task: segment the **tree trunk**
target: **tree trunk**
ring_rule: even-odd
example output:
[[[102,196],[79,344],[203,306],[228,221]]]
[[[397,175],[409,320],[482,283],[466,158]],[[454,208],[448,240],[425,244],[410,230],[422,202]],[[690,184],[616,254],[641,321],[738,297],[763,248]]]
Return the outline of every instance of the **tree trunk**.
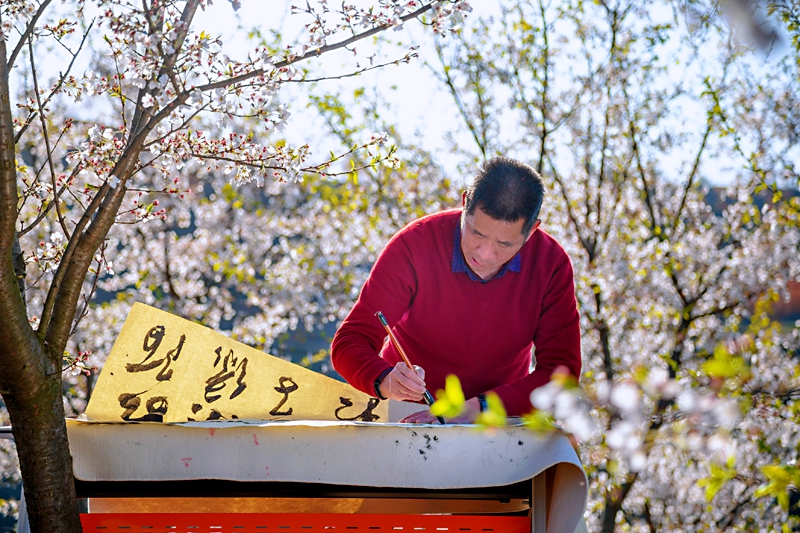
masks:
[[[12,250],[12,260],[14,271],[16,277],[19,290],[24,302],[25,300],[25,289],[26,267],[23,253],[19,241],[18,234],[15,232]]]
[[[3,397],[9,412],[22,475],[24,481],[23,488],[32,533],[49,532],[80,533],[82,529],[72,473],[72,461],[68,446],[61,388],[61,373],[44,378],[38,391],[20,401],[11,393],[4,392]]]

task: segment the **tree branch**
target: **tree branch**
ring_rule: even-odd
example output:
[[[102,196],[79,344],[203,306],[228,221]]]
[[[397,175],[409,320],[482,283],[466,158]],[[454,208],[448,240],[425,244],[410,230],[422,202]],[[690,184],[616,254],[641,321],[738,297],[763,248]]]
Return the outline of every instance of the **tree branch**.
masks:
[[[48,369],[47,361],[29,323],[20,285],[21,280],[16,272],[13,257],[19,261],[22,251],[14,246],[19,244],[15,229],[17,213],[17,200],[15,146],[13,139],[13,120],[11,111],[6,41],[0,37],[0,329],[3,333],[0,337],[0,387],[5,400],[7,394],[16,394],[21,388],[23,393],[31,393],[42,384],[30,381],[43,375]]]
[[[332,51],[344,48],[354,43],[386,30],[387,26],[375,26],[369,30],[362,32],[342,41],[328,45],[321,46],[313,50],[308,51],[301,55],[288,58],[278,62],[273,65],[274,70],[286,67],[310,58],[319,56]],[[195,87],[194,90],[207,91],[222,88],[264,75],[267,72],[263,69],[255,69],[256,70],[230,78]],[[400,17],[401,23],[418,17],[428,11],[433,7],[434,3],[429,3],[406,15]]]
[[[35,28],[37,22],[45,10],[52,1],[53,0],[44,0],[35,14],[27,26],[25,30],[7,62],[7,70],[10,72],[18,55]]]
[[[59,191],[56,182],[56,175],[52,159],[52,153],[44,110],[40,96],[38,86],[38,77],[36,71],[32,42],[28,40],[30,56],[31,72],[33,87],[38,109],[46,151],[46,159],[50,172],[51,183],[53,190],[55,207],[57,218],[66,238],[70,239],[70,234],[63,217],[59,204]]]
[[[81,321],[88,313],[89,309],[89,305],[96,291],[102,266],[105,259],[104,255],[106,244],[104,243],[101,247],[101,254],[99,259],[97,259],[97,267],[90,290],[88,295],[84,296],[84,304],[81,312],[79,313],[74,321],[72,329],[70,332],[70,336],[75,334]]]
[[[548,26],[546,20],[546,5],[540,0],[539,5],[542,22],[543,54],[543,70],[541,106],[540,110],[542,117],[540,132],[540,153],[538,165],[538,171],[541,175],[544,163],[544,154],[546,150],[546,143],[549,132],[547,127],[548,109],[549,81],[550,52]]]
[[[53,201],[50,201],[41,211],[35,220],[26,227],[21,228],[18,233],[20,237],[26,234],[39,224],[46,216],[53,206]],[[55,196],[57,198],[67,190],[70,183],[80,170],[80,166],[76,166],[73,170],[70,176]]]
[[[84,211],[73,232],[73,238],[69,239],[66,249],[63,254],[61,261],[52,281],[44,304],[37,333],[42,336],[49,329],[53,311],[61,286],[62,282],[67,274],[68,266],[70,264],[76,248],[81,240],[83,230],[89,223],[97,210],[100,206],[104,197],[111,188],[106,182],[97,192],[89,205]]]
[[[77,51],[73,54],[70,62],[67,67],[66,71],[60,75],[57,83],[45,100],[42,103],[42,107],[46,107],[49,102],[55,94],[57,94],[66,79],[67,79],[76,59],[84,45],[91,29],[94,23],[94,18],[83,35],[83,37]],[[33,111],[27,118],[15,136],[15,143],[18,142],[21,137],[38,113]]]
[[[629,119],[629,129],[632,146],[640,178],[642,182],[643,194],[651,224],[651,230],[655,236],[659,236],[660,240],[664,238],[663,233],[656,231],[659,227],[651,195],[650,188],[642,162],[639,147],[637,140],[637,130],[632,110],[628,109]],[[630,102],[630,97],[623,86],[623,92],[626,102]]]
[[[469,115],[452,78],[450,74],[450,67],[446,65],[442,48],[438,40],[434,40],[435,49],[438,57],[443,68],[444,77],[443,81],[449,90],[459,112],[463,119],[479,150],[484,161],[487,159],[487,148],[484,137],[483,140],[478,133],[478,128]]]
[[[98,193],[97,197],[103,197],[94,217],[83,234],[79,234],[77,227],[69,244],[77,242],[68,261],[63,258],[57,273],[64,271],[52,308],[52,315],[46,328],[45,342],[54,348],[60,356],[66,346],[71,330],[83,284],[96,251],[100,247],[114,222],[115,218],[126,192],[124,183],[132,172],[133,165],[127,159],[122,165],[131,169],[127,175],[112,189],[107,182],[100,190],[106,189],[104,194]],[[56,285],[51,285],[51,293]],[[81,235],[77,239],[74,235]],[[41,323],[40,329],[45,325]]]

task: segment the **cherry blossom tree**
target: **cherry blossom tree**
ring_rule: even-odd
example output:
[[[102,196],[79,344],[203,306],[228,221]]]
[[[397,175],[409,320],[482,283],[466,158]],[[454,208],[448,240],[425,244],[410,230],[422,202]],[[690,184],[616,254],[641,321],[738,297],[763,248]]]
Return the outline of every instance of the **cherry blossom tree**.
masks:
[[[798,143],[796,110],[800,108],[796,49],[765,56],[753,51],[728,19],[702,3],[621,2],[504,2],[497,17],[473,20],[456,37],[438,41],[438,57],[428,58],[455,102],[473,146],[459,145],[462,155],[473,162],[501,153],[530,161],[550,184],[541,227],[556,236],[573,258],[582,323],[584,368],[579,389],[561,376],[531,396],[539,411],[528,420],[533,428],[545,429],[554,419],[576,434],[590,483],[590,499],[587,517],[590,531],[756,531],[798,526],[788,512],[789,492],[798,482],[800,324],[777,324],[770,319],[770,303],[787,296],[787,283],[800,277],[800,228],[797,224],[797,200],[780,193],[787,187],[797,187]],[[708,182],[723,176],[730,185],[714,188]]]
[[[64,369],[84,370],[94,344],[82,329],[88,315],[99,317],[86,331],[98,331],[103,320],[114,320],[115,313],[98,315],[90,306],[102,279],[119,270],[119,283],[153,283],[189,316],[200,313],[224,320],[232,313],[206,285],[223,278],[241,281],[231,299],[263,310],[267,316],[258,324],[240,323],[241,338],[265,343],[275,322],[299,320],[302,314],[284,313],[255,280],[272,272],[270,265],[255,267],[263,257],[276,264],[305,260],[292,240],[280,231],[283,222],[279,217],[262,219],[264,230],[240,217],[223,234],[208,227],[256,200],[278,195],[282,210],[319,201],[331,176],[352,174],[357,167],[339,168],[338,160],[362,161],[366,167],[396,164],[383,134],[363,135],[342,152],[314,160],[309,145],[290,145],[279,136],[290,115],[279,97],[283,86],[315,77],[303,64],[341,49],[351,49],[359,41],[423,16],[434,31],[445,31],[469,9],[466,2],[377,1],[374,5],[330,7],[324,0],[293,11],[306,20],[304,35],[296,42],[263,42],[241,60],[226,54],[221,40],[193,23],[198,10],[213,9],[210,0],[93,1],[11,0],[0,5],[0,252],[0,328],[4,333],[0,340],[0,389],[13,428],[32,531],[81,531],[64,422]],[[325,238],[324,217],[312,210],[305,227],[313,230],[303,242],[315,244],[321,256],[305,255],[308,271],[328,269],[329,294],[336,294],[336,265],[325,264],[325,254],[337,254],[336,244]],[[207,251],[218,246],[211,273],[179,254],[196,245]],[[320,183],[302,193],[281,195],[276,184],[298,181],[302,175],[316,176]],[[334,306],[321,294],[304,298],[312,312],[324,315]],[[157,276],[150,277],[125,263],[135,254],[146,256]],[[202,198],[192,210],[181,206],[190,190],[199,191]],[[213,174],[227,176],[227,184],[198,185]],[[281,279],[283,293],[292,293],[298,276]],[[229,186],[252,182],[264,189],[240,191]],[[409,51],[384,63],[408,60]],[[175,210],[168,228],[166,205]],[[202,227],[191,239],[180,236]]]

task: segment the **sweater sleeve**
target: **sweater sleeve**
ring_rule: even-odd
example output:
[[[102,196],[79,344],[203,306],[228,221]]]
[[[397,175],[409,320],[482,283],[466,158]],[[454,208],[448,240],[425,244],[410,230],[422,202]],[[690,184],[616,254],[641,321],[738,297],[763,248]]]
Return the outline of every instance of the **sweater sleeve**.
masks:
[[[416,276],[411,260],[411,253],[401,232],[391,239],[374,265],[357,301],[334,336],[331,348],[331,360],[334,367],[353,387],[374,396],[373,382],[383,371],[393,366],[379,356],[386,336],[386,332],[375,314],[381,310],[390,325],[396,324],[412,304],[417,286]]]
[[[581,372],[580,324],[575,295],[573,269],[568,257],[565,253],[562,260],[552,272],[543,299],[537,327],[534,336],[536,366],[534,371],[520,380],[493,389],[502,400],[505,408],[510,416],[518,416],[529,413],[532,409],[529,396],[533,390],[548,383],[555,370],[560,367],[565,367],[569,373],[577,379]]]

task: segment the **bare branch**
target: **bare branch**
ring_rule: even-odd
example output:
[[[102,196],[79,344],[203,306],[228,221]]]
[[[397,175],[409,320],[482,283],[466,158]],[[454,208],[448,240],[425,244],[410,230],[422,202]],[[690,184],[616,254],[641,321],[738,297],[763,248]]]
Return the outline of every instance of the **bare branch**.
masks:
[[[486,137],[479,135],[477,126],[469,115],[455,83],[450,74],[450,67],[446,65],[442,48],[438,40],[434,40],[435,48],[444,73],[444,79],[440,80],[445,83],[453,98],[457,108],[481,153],[482,158],[486,161],[487,155]]]
[[[36,70],[32,43],[29,40],[29,50],[33,87],[38,109],[46,151],[46,161],[49,167],[50,172],[51,184],[53,189],[55,209],[57,214],[57,218],[66,238],[70,239],[70,234],[63,217],[59,204],[59,191],[56,182],[55,170],[53,165],[52,154],[46,120],[40,96],[38,85],[38,78]]]
[[[89,222],[85,232],[79,235],[77,227],[67,248],[70,252],[70,244],[77,243],[72,250],[71,258],[63,258],[56,275],[63,272],[51,307],[52,311],[46,331],[45,340],[60,355],[67,343],[80,296],[83,283],[96,251],[102,244],[114,220],[125,195],[124,179],[120,177],[120,182],[112,189],[107,182],[102,186],[96,198],[103,197],[97,209],[94,218]],[[129,158],[117,164],[126,169],[132,169],[133,165]],[[132,157],[130,153],[138,154],[139,146],[135,146],[135,152],[125,152],[128,158]],[[48,300],[56,285],[54,281],[48,294]],[[40,326],[40,330],[44,325],[44,321]],[[79,239],[74,237],[80,235]],[[131,171],[125,177],[129,176]]]
[[[72,58],[64,73],[61,74],[57,83],[45,100],[42,103],[42,107],[46,107],[49,102],[55,94],[57,94],[70,72],[80,51],[83,47],[95,21],[93,19],[83,36],[83,37],[77,51],[72,56]],[[20,129],[16,134],[14,140],[16,144],[32,122],[38,113],[33,111],[27,118]]]
[[[45,0],[40,4],[39,8],[27,26],[20,39],[8,60],[7,67],[8,71],[12,70],[16,58],[30,37],[36,26],[37,21],[41,16],[52,0]]]
[[[304,60],[319,56],[332,51],[344,48],[354,43],[386,30],[388,26],[376,26],[368,30],[353,36],[340,42],[322,46],[313,50],[308,51],[303,54],[285,59],[274,64],[272,68],[279,69],[295,64]],[[263,69],[255,69],[252,71],[241,75],[196,87],[195,90],[206,91],[222,88],[264,75],[267,72]],[[433,7],[434,3],[429,3],[410,13],[399,18],[403,22],[416,18],[428,11]]]
[[[330,76],[325,76],[317,78],[305,78],[294,80],[281,80],[281,83],[308,83],[324,81],[344,79],[357,76],[363,73],[382,68],[391,65],[398,65],[402,62],[408,63],[413,58],[419,57],[416,52],[408,54],[402,58],[375,65],[364,67],[349,73],[345,74]]]
[[[10,257],[14,238],[17,200],[15,145],[13,138],[13,120],[10,103],[9,72],[5,58],[6,48],[4,39],[0,39],[0,80],[0,257]]]
[[[46,331],[50,324],[51,317],[62,282],[66,275],[67,269],[76,248],[81,239],[84,228],[88,225],[101,203],[110,188],[109,184],[104,184],[97,192],[88,207],[84,210],[84,214],[78,222],[73,233],[73,237],[68,242],[67,247],[63,254],[62,259],[51,283],[43,308],[39,326],[37,331],[41,334]]]
[[[76,317],[71,331],[70,336],[74,335],[78,331],[78,327],[83,318],[88,314],[89,309],[89,305],[96,291],[103,262],[105,261],[105,256],[106,242],[100,247],[100,257],[96,259],[97,264],[97,268],[94,274],[94,278],[88,295],[83,295],[84,304],[81,312]]]

